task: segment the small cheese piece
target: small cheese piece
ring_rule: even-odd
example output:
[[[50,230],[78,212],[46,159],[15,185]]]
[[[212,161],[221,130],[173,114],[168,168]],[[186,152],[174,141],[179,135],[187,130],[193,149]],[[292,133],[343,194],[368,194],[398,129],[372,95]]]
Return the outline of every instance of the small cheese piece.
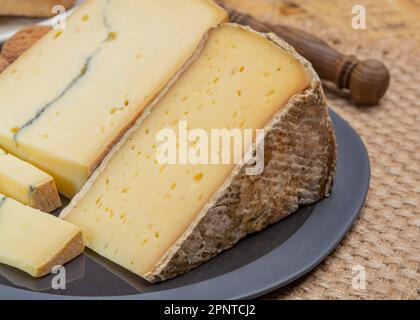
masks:
[[[112,146],[135,121],[149,104],[192,54],[208,29],[227,19],[226,12],[209,0],[87,0],[66,21],[66,30],[53,30],[41,39],[0,75],[0,147],[24,160],[32,163],[53,176],[60,192],[70,198],[78,191]]]
[[[39,17],[49,17],[57,14],[57,10],[54,10],[54,7],[58,5],[62,6],[66,9],[71,8],[74,4],[76,0],[0,0],[0,16],[16,16]]]
[[[0,193],[12,198],[20,202],[45,212],[51,212],[62,206],[61,205],[61,201],[55,184],[53,178],[49,175],[30,164],[19,159],[7,153],[0,149]]]
[[[69,223],[50,215],[24,205],[10,198],[0,195],[0,263],[2,263],[19,269],[35,277],[42,277],[52,272],[53,267],[63,265],[81,254],[84,249],[83,238],[80,229]]]
[[[296,210],[299,204],[312,203],[328,195],[334,170],[335,148],[333,135],[318,77],[307,63],[284,43],[271,41],[265,36],[238,26],[228,24],[212,30],[202,51],[161,101],[153,108],[151,113],[136,129],[102,166],[62,215],[67,220],[81,227],[88,247],[107,258],[152,282],[164,280],[187,271],[233,245],[248,233],[257,231]],[[158,133],[165,129],[178,134],[180,121],[186,121],[189,130],[200,129],[210,138],[214,129],[266,129],[266,170],[260,176],[246,176],[243,164],[163,164],[158,161],[161,144],[157,140]],[[231,151],[236,152],[242,146],[235,143]],[[222,152],[220,143],[216,153]],[[178,152],[182,143],[179,139]]]

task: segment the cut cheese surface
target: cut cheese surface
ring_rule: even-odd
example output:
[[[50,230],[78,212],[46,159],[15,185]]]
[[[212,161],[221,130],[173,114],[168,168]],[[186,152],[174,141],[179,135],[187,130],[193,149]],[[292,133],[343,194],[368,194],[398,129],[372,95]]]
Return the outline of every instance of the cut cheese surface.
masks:
[[[209,0],[88,0],[67,19],[65,31],[53,30],[23,55],[0,76],[0,147],[24,160],[33,163],[53,176],[61,193],[70,197],[77,192],[111,147],[142,113],[144,109],[192,54],[207,30],[225,20],[226,13]]]
[[[69,223],[50,215],[24,205],[10,198],[0,195],[0,263],[6,264],[19,269],[35,277],[41,277],[51,272],[53,267],[57,265],[62,265],[81,254],[84,248],[80,229]]]
[[[201,53],[160,102],[153,108],[151,113],[113,156],[94,182],[63,217],[82,228],[87,244],[91,249],[142,277],[153,268],[189,226],[232,172],[234,165],[176,164],[161,165],[156,159],[159,146],[156,138],[161,129],[172,129],[177,133],[179,121],[187,121],[189,129],[201,129],[210,134],[211,129],[262,129],[292,96],[305,90],[310,82],[302,65],[287,52],[258,34],[230,24],[212,30]]]
[[[12,155],[7,153],[0,149],[0,193],[12,198],[20,202],[45,212],[51,212],[61,206],[61,202],[53,178],[49,175],[32,165],[17,158]]]

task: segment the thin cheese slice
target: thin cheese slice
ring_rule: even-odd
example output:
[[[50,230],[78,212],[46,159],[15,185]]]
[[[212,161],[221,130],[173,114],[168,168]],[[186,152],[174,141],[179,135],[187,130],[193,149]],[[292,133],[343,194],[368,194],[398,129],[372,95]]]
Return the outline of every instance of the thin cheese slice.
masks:
[[[49,175],[30,164],[19,159],[7,153],[0,149],[0,193],[12,198],[20,202],[45,212],[51,212],[60,207],[61,207],[61,201],[55,184],[53,178]]]
[[[84,250],[83,239],[80,229],[69,223],[61,220],[55,217],[24,205],[10,198],[0,195],[0,262],[19,269],[35,277],[41,277],[51,273],[54,266],[61,266],[81,254]]]
[[[178,132],[180,121],[187,121],[189,130],[202,128],[210,138],[212,129],[262,129],[292,96],[305,90],[310,82],[302,64],[289,53],[260,35],[234,25],[224,25],[212,31],[201,53],[165,96],[153,109],[151,114],[113,156],[91,187],[86,190],[63,215],[65,219],[81,227],[88,247],[120,265],[143,277],[155,267],[162,258],[187,229],[229,176],[234,168],[234,164],[225,165],[187,164],[163,165],[156,160],[159,147],[157,136],[161,129],[170,129]]]
[[[65,31],[53,30],[22,56],[4,72],[0,76],[0,146],[9,152],[39,167],[53,176],[60,192],[69,197],[77,192],[111,147],[142,113],[147,106],[191,55],[208,29],[227,19],[226,12],[209,0],[88,0],[67,19]]]

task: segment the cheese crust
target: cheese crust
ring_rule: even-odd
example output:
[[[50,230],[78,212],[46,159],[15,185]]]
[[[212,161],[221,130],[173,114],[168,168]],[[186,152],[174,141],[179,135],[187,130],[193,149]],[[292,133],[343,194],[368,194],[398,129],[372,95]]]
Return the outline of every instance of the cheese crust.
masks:
[[[74,4],[76,0],[18,0],[20,1],[12,0],[0,0],[0,15],[5,16],[15,16],[38,17],[50,17],[55,15],[52,10],[53,6],[60,5],[67,9],[71,8]]]
[[[16,33],[11,39],[5,42],[2,48],[1,54],[10,64],[17,60],[21,55],[39,40],[53,28],[46,26],[36,25],[24,28]]]
[[[62,203],[57,190],[54,180],[51,179],[33,188],[30,197],[30,201],[29,206],[42,211],[49,213],[61,207]]]
[[[6,69],[9,65],[9,64],[8,60],[1,55],[0,56],[0,73]]]

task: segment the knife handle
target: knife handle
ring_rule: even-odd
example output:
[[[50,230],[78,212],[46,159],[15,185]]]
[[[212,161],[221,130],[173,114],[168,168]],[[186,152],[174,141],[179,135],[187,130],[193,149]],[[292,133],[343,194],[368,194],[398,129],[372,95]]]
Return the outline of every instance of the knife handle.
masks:
[[[385,94],[390,84],[390,73],[386,66],[380,61],[372,59],[361,61],[354,55],[346,55],[341,53],[324,41],[305,31],[292,27],[281,25],[265,23],[247,14],[241,13],[233,9],[224,7],[229,13],[230,17],[230,21],[243,25],[247,25],[256,30],[262,32],[271,32],[276,34],[290,44],[303,56],[312,63],[314,68],[322,79],[333,82],[340,89],[348,89],[353,101],[359,104],[370,105],[377,104]]]

